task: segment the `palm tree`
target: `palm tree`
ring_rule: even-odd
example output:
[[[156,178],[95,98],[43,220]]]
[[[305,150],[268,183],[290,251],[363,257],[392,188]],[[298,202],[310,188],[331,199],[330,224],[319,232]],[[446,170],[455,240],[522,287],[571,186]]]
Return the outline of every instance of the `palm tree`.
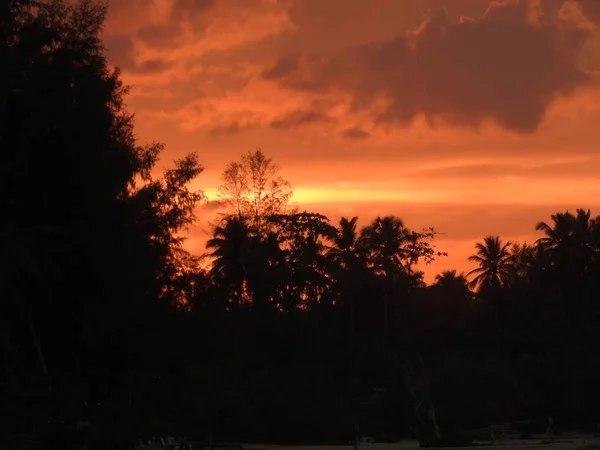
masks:
[[[340,219],[339,226],[332,237],[333,245],[329,249],[329,254],[343,267],[347,269],[353,265],[358,256],[358,242],[359,244],[358,234],[356,229],[358,218],[356,216],[350,219],[343,217]]]
[[[378,216],[371,224],[362,230],[361,235],[361,245],[364,249],[372,267],[376,273],[382,274],[386,280],[386,284],[384,298],[384,335],[388,336],[388,315],[389,291],[394,281],[399,276],[406,273],[406,269],[404,266],[404,260],[409,256],[404,246],[410,234],[404,225],[401,219],[394,216],[387,216],[382,218]]]
[[[511,253],[514,275],[516,280],[526,280],[531,281],[534,279],[539,280],[551,264],[550,253],[547,248],[541,245],[530,245],[526,243],[520,244],[515,242],[511,249]]]
[[[570,269],[575,272],[582,273],[590,262],[597,251],[596,241],[599,217],[591,218],[590,210],[578,209],[576,215],[566,212],[551,215],[551,224],[541,221],[536,226],[536,230],[543,232],[544,236],[535,243],[549,251],[552,255],[554,264],[562,269]]]
[[[213,250],[209,255],[213,258],[211,272],[220,278],[230,289],[229,293],[235,306],[240,306],[243,302],[244,288],[247,277],[247,269],[249,261],[250,251],[255,235],[252,228],[248,224],[245,218],[237,216],[227,216],[223,223],[214,227],[213,238],[207,241],[206,247]]]
[[[446,289],[453,289],[458,286],[459,287],[467,286],[468,281],[465,277],[464,273],[457,274],[456,270],[448,270],[436,275],[434,285]]]
[[[464,273],[457,274],[456,270],[448,270],[436,275],[435,280],[434,286],[435,286],[446,291],[454,293],[459,292],[470,292],[469,287],[469,283]]]
[[[387,277],[404,270],[403,260],[408,256],[404,245],[409,234],[401,219],[394,216],[387,216],[382,218],[378,216],[370,225],[362,230],[361,235],[361,239],[363,246],[367,252],[374,269],[378,272],[383,274]]]
[[[489,288],[496,289],[500,287],[508,285],[512,279],[513,269],[512,256],[510,250],[512,243],[509,241],[504,242],[497,236],[486,236],[482,242],[475,245],[476,253],[468,258],[469,261],[478,263],[479,267],[474,269],[467,274],[467,276],[476,275],[469,285],[473,288]]]
[[[538,247],[546,252],[550,259],[550,266],[553,271],[553,276],[560,281],[558,289],[562,292],[564,315],[572,320],[576,317],[585,317],[589,315],[590,302],[594,301],[594,296],[587,295],[584,286],[590,283],[595,283],[597,276],[599,243],[600,217],[592,218],[589,210],[577,209],[575,215],[569,212],[553,214],[551,218],[551,223],[541,222],[537,224],[536,230],[543,232],[544,236],[537,241]]]
[[[350,219],[344,216],[340,220],[339,225],[331,239],[333,245],[329,247],[328,253],[334,265],[339,272],[336,278],[341,292],[338,291],[338,295],[348,301],[349,334],[354,328],[354,297],[356,282],[360,277],[357,271],[361,257],[360,238],[357,229],[358,216]]]

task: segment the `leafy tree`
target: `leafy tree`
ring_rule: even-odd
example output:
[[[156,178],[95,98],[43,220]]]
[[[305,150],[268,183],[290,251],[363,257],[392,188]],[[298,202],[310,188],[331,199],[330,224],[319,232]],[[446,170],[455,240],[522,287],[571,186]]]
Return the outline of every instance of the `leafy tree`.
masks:
[[[298,307],[305,308],[317,305],[324,302],[327,295],[330,291],[330,279],[328,275],[329,259],[325,253],[326,243],[335,233],[335,228],[329,224],[329,219],[321,214],[303,212],[297,213],[271,216],[267,219],[269,224],[276,232],[286,257],[286,264],[288,268],[286,288],[287,307],[289,311]]]
[[[422,259],[426,264],[431,262],[436,257],[436,252],[427,240],[434,237],[436,233],[432,228],[422,233],[418,233],[405,228],[402,220],[394,216],[378,217],[368,226],[361,231],[361,246],[364,250],[370,266],[375,274],[382,275],[385,281],[384,310],[384,335],[388,336],[389,322],[388,318],[389,312],[389,298],[393,291],[402,285],[404,294],[413,287],[422,285],[422,273],[413,271],[414,265]],[[438,251],[438,257],[444,254]]]
[[[133,130],[133,119],[123,106],[126,92],[118,70],[107,67],[99,35],[106,12],[106,5],[91,0],[79,2],[10,0],[1,4],[0,63],[0,175],[2,265],[9,270],[3,272],[1,282],[8,320],[19,325],[9,337],[11,346],[23,356],[10,370],[21,377],[18,389],[27,394],[18,401],[18,395],[5,403],[32,419],[14,423],[22,432],[38,434],[49,426],[47,417],[69,424],[83,402],[114,404],[128,384],[119,377],[137,364],[150,365],[143,347],[157,344],[147,325],[162,315],[175,292],[172,286],[182,269],[181,259],[186,257],[179,232],[192,222],[194,207],[203,195],[187,190],[187,184],[203,171],[194,155],[180,160],[157,181],[150,176],[162,148],[160,144],[137,145]],[[114,416],[129,424],[124,408],[116,408]],[[113,413],[94,411],[95,419],[107,421]],[[35,372],[27,369],[32,360],[37,362]],[[39,384],[35,374],[47,375]]]
[[[284,295],[284,286],[288,271],[286,253],[281,247],[281,243],[276,232],[270,231],[264,237],[253,240],[252,257],[252,264],[249,264],[248,271],[248,287],[252,294],[252,300],[254,309],[269,310],[275,309],[279,310],[283,308],[285,303]]]
[[[272,158],[267,158],[261,149],[244,153],[240,161],[232,162],[228,165],[221,177],[222,184],[219,188],[220,195],[229,210],[229,213],[248,218],[252,226],[262,234],[266,217],[284,212],[293,193],[291,184],[278,175],[279,167],[273,163]]]

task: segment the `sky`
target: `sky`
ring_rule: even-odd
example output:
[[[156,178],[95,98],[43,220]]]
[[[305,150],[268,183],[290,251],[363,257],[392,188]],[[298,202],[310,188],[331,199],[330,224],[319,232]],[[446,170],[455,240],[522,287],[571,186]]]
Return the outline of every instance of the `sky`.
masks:
[[[516,1],[460,0],[112,0],[103,36],[108,62],[121,68],[124,81],[132,87],[126,103],[136,118],[136,133],[141,142],[159,141],[167,145],[159,165],[162,169],[189,152],[197,152],[205,171],[193,185],[216,201],[219,178],[227,163],[249,150],[260,148],[281,167],[281,175],[295,186],[294,200],[301,209],[324,213],[335,223],[342,216],[359,216],[362,226],[378,215],[396,214],[412,230],[433,226],[439,233],[435,247],[450,254],[426,268],[426,280],[443,270],[467,271],[474,267],[467,260],[477,241],[490,234],[509,240],[533,242],[537,237],[534,224],[553,213],[583,207],[600,212],[600,0],[526,0]],[[215,218],[214,202],[199,207],[200,222],[189,230],[188,249],[202,254],[209,229],[207,221]]]

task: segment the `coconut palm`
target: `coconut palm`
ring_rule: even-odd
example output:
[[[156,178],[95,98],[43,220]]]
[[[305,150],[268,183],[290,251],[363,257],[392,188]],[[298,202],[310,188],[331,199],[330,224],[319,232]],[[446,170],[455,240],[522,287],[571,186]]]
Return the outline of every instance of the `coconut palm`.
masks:
[[[339,225],[331,239],[333,244],[330,248],[328,252],[337,263],[346,270],[351,270],[359,258],[360,250],[359,246],[360,242],[359,235],[357,231],[357,225],[358,217],[349,218],[343,216],[340,220]]]
[[[464,273],[457,274],[456,270],[448,270],[436,275],[435,280],[434,286],[438,287],[445,290],[453,292],[462,291],[469,291],[468,285],[469,283]]]
[[[598,249],[596,240],[599,218],[591,218],[589,210],[578,209],[575,216],[569,212],[553,214],[551,218],[551,223],[539,222],[536,226],[536,230],[545,234],[536,243],[551,253],[554,266],[562,268],[568,268],[581,273],[591,261]]]
[[[387,337],[388,331],[388,324],[389,292],[395,280],[401,275],[406,273],[404,262],[408,255],[404,245],[407,241],[409,234],[400,218],[394,216],[378,217],[371,224],[362,230],[361,235],[361,246],[364,250],[367,256],[369,262],[375,273],[383,275],[386,281],[386,285],[384,299],[384,333]]]
[[[572,320],[578,317],[583,318],[589,315],[590,307],[598,295],[590,295],[585,286],[597,284],[598,274],[599,230],[600,217],[592,218],[589,210],[578,209],[575,215],[569,212],[553,214],[550,223],[542,222],[537,224],[536,229],[544,234],[537,242],[539,248],[544,250],[549,256],[552,275],[555,280],[559,281],[558,290],[562,293],[564,314]]]
[[[434,297],[441,299],[442,304],[438,305],[441,311],[446,311],[449,315],[454,315],[459,311],[465,308],[466,305],[470,305],[473,300],[473,293],[469,286],[469,282],[464,273],[457,274],[456,270],[448,270],[436,275],[434,284],[430,287],[438,292]],[[443,322],[451,318],[449,317],[444,317]]]
[[[362,246],[366,251],[370,261],[375,271],[384,275],[388,278],[404,270],[403,260],[408,256],[404,244],[406,243],[408,232],[401,219],[394,216],[387,216],[382,218],[378,216],[370,225],[362,230],[361,235],[361,242]]]
[[[482,242],[476,244],[476,253],[472,255],[468,258],[469,261],[476,262],[479,266],[468,273],[467,276],[475,275],[470,284],[470,288],[496,288],[508,285],[512,281],[513,269],[512,256],[510,250],[512,243],[509,241],[504,242],[497,236],[486,236]]]
[[[342,217],[336,230],[331,238],[332,244],[328,250],[328,254],[331,258],[334,265],[338,271],[336,278],[338,289],[338,295],[347,301],[349,325],[349,330],[351,334],[354,328],[354,300],[356,283],[360,280],[360,274],[357,272],[361,258],[360,237],[357,231],[357,225],[358,217],[355,216],[350,219],[346,217]]]
[[[237,216],[227,216],[222,223],[214,228],[213,237],[207,241],[206,247],[213,250],[209,255],[213,258],[211,271],[213,275],[218,276],[229,289],[229,293],[235,306],[240,306],[243,302],[244,286],[246,281],[250,252],[255,235],[245,218]]]

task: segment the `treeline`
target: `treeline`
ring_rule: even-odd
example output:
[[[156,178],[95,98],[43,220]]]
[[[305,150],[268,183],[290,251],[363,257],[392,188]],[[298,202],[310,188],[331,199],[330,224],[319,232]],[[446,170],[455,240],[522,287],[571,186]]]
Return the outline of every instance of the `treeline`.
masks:
[[[592,217],[589,210],[553,214],[549,221],[536,224],[541,238],[532,244],[513,243],[491,235],[476,244],[471,260],[477,267],[467,275],[449,271],[439,274],[429,287],[414,266],[446,255],[432,246],[435,230],[410,231],[397,216],[379,217],[362,229],[357,228],[357,217],[341,219],[334,227],[325,216],[292,210],[284,212],[287,194],[263,215],[258,198],[269,204],[282,191],[268,187],[287,185],[279,178],[275,181],[256,173],[276,174],[276,167],[261,151],[249,152],[225,171],[221,193],[231,212],[223,217],[207,244],[211,265],[203,273],[203,291],[185,298],[185,303],[192,311],[220,325],[230,323],[246,336],[237,368],[241,373],[258,363],[257,372],[268,379],[269,397],[261,397],[260,405],[271,396],[285,403],[266,404],[278,411],[277,417],[261,422],[263,406],[257,406],[247,373],[232,381],[242,396],[236,410],[250,408],[248,415],[259,421],[249,428],[255,432],[265,426],[265,437],[273,436],[272,428],[282,432],[282,439],[293,436],[309,438],[310,429],[319,440],[342,436],[358,424],[366,434],[396,436],[416,433],[425,445],[443,441],[444,434],[506,421],[533,421],[539,432],[550,415],[562,427],[594,427],[598,418],[594,406],[600,394],[595,382],[600,366],[596,360],[600,277],[600,216]],[[278,370],[281,365],[290,385],[280,386]]]
[[[411,230],[396,216],[382,216],[360,229],[354,217],[332,224],[324,215],[296,210],[289,205],[292,188],[262,151],[248,152],[225,169],[220,190],[225,214],[216,222],[204,256],[186,252],[182,235],[205,196],[187,187],[203,171],[195,154],[181,159],[159,177],[153,176],[162,145],[139,145],[134,137],[133,118],[124,107],[125,88],[118,71],[108,68],[99,34],[106,10],[93,0],[72,5],[65,1],[8,0],[0,3],[0,187],[1,303],[0,444],[9,448],[74,448],[85,440],[90,448],[130,448],[136,438],[161,434],[186,435],[191,439],[278,442],[348,442],[359,428],[363,434],[396,438],[417,434],[424,445],[440,442],[445,435],[502,421],[553,418],[559,427],[595,425],[598,415],[600,363],[597,358],[600,263],[600,219],[583,210],[557,214],[537,226],[543,238],[531,245],[510,243],[490,236],[477,245],[472,259],[478,266],[469,276],[445,271],[428,287],[414,265],[445,256],[433,244],[435,229]]]

